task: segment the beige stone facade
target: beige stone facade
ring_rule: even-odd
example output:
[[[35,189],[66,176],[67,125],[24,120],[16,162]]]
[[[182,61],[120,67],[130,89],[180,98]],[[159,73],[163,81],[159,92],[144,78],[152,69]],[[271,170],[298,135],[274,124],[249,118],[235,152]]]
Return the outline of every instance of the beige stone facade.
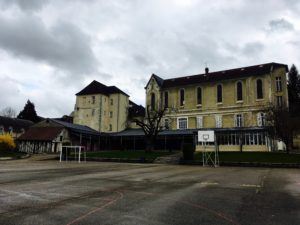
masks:
[[[258,65],[258,73],[248,74],[247,68],[243,69],[247,75],[243,75],[241,70],[239,77],[231,76],[230,71],[224,72],[224,79],[210,80],[208,82],[202,81],[198,83],[187,82],[183,80],[196,79],[192,77],[187,77],[168,79],[168,85],[164,85],[166,80],[161,81],[159,77],[153,75],[148,83],[146,87],[146,105],[151,106],[153,98],[155,98],[155,108],[166,107],[166,113],[164,118],[169,125],[170,129],[220,128],[247,127],[256,127],[263,126],[262,118],[267,107],[271,105],[288,104],[286,74],[287,70],[285,65],[279,64],[276,67],[271,65],[262,65],[271,68],[268,72],[262,74]],[[262,96],[257,96],[257,82],[260,79],[262,83]],[[219,84],[222,88],[222,99],[218,103],[217,94],[217,89]],[[237,99],[238,92],[236,87],[240,81],[242,97]],[[198,88],[201,88],[201,100],[198,99]],[[195,76],[203,76],[210,77],[210,73]],[[184,100],[180,99],[183,92]],[[217,74],[223,74],[220,70]],[[184,124],[180,126],[180,120]],[[281,87],[276,87],[276,81],[279,86]],[[186,83],[181,86],[180,83]],[[252,68],[251,71],[256,71]]]
[[[128,116],[128,112],[132,105],[137,106],[137,105],[131,102],[132,104],[130,104],[129,97],[128,95],[116,87],[114,86],[106,86],[94,80],[91,84],[86,87],[80,92],[76,94],[76,103],[75,105],[73,122],[76,124],[85,125],[90,127],[100,132],[104,132],[108,133],[115,132],[119,132],[124,130],[130,127],[134,127],[134,124],[131,124]]]

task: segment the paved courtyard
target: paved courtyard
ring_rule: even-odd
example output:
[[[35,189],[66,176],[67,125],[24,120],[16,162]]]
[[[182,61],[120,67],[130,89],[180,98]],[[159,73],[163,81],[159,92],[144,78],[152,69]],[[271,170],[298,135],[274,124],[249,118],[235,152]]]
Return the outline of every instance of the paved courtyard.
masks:
[[[218,168],[203,168],[199,166],[188,166],[145,164],[108,163],[60,163],[54,160],[36,161],[32,159],[0,162],[0,224],[44,225],[51,224],[81,224],[142,225],[158,225],[169,224],[173,225],[200,224],[216,225],[223,224],[265,224],[292,225],[300,224],[300,169],[239,168],[222,167]]]

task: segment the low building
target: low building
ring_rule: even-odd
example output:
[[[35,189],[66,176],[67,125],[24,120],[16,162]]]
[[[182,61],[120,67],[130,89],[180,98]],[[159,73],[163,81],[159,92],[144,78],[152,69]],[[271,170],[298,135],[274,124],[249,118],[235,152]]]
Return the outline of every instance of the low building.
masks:
[[[31,153],[54,153],[59,152],[61,146],[68,146],[72,145],[79,146],[84,146],[86,150],[90,151],[97,150],[101,149],[100,145],[103,141],[103,145],[107,143],[108,140],[105,134],[101,134],[97,131],[90,128],[86,126],[78,125],[54,119],[48,119],[36,124],[31,127],[22,135],[17,139],[17,143],[19,151]]]
[[[131,101],[129,101],[128,118],[128,128],[134,129],[137,128],[141,128],[133,121],[136,120],[143,121],[145,117],[145,109],[142,105],[138,105],[135,103]]]
[[[34,124],[32,121],[14,118],[12,118],[0,116],[0,134],[8,133],[11,134],[14,139],[18,138],[21,135],[31,126]]]

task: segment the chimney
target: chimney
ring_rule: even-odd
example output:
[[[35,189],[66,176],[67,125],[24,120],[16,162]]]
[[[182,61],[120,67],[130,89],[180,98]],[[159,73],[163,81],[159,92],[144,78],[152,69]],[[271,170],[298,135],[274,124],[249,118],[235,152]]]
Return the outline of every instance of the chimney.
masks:
[[[207,66],[205,69],[205,74],[208,74],[209,72],[209,68]]]

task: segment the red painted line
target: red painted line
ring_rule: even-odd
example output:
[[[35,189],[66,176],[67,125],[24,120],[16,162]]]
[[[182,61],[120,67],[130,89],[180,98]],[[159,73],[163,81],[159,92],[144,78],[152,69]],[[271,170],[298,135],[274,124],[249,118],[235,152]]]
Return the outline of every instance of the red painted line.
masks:
[[[239,223],[230,218],[224,214],[220,212],[213,210],[205,206],[198,204],[193,203],[186,201],[179,201],[185,204],[193,207],[202,209],[207,211],[213,214],[218,217],[223,219],[229,222],[234,225],[240,225]]]
[[[118,191],[113,191],[119,195],[118,197],[112,200],[111,200],[105,204],[90,211],[79,217],[68,223],[67,224],[67,225],[71,225],[76,223],[92,214],[98,212],[111,205],[115,203],[119,200],[123,198],[124,194]]]
[[[235,225],[241,225],[236,221],[235,221],[229,217],[222,213],[209,208],[203,205],[192,203],[188,201],[177,201],[178,203],[182,203],[193,207],[208,211],[209,212],[212,214],[216,215],[215,216],[227,221],[232,224]],[[142,192],[130,190],[123,190],[126,191],[135,192],[135,193],[147,195],[151,196],[156,195],[158,196],[159,194],[148,192]]]

